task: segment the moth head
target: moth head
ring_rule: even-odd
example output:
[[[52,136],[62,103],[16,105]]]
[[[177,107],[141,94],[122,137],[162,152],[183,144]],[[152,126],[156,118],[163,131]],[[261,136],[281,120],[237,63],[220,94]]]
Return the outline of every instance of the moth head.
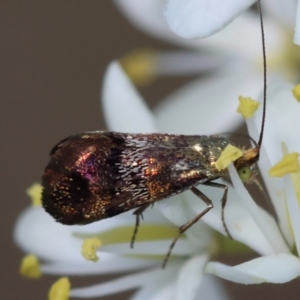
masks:
[[[243,150],[243,155],[234,162],[235,167],[239,175],[240,179],[244,182],[251,182],[254,178],[256,175],[255,169],[254,167],[259,158],[259,150],[257,147],[253,149]]]

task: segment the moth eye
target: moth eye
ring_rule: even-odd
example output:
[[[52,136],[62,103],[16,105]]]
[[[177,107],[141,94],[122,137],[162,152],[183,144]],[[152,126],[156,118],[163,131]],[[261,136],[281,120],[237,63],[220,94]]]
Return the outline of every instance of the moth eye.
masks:
[[[246,181],[250,179],[252,175],[252,169],[250,167],[246,166],[243,166],[245,167],[241,167],[238,171],[238,175],[239,173],[240,178],[242,181]]]

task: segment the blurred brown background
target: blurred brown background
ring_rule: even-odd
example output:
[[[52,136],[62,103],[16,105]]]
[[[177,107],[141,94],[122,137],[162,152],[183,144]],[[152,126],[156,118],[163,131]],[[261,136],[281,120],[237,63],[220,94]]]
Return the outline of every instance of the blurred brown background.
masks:
[[[2,204],[0,266],[1,273],[0,292],[0,300],[31,299],[46,299],[49,286],[56,279],[47,275],[36,281],[21,278],[18,273],[19,264],[23,254],[14,244],[12,238],[12,230],[17,216],[30,202],[24,191],[35,181],[39,181],[41,173],[48,159],[48,152],[57,141],[73,133],[105,128],[99,104],[99,93],[105,68],[110,61],[137,47],[150,46],[160,50],[172,47],[150,38],[132,27],[117,10],[112,1],[35,1],[1,1],[0,11],[1,33],[1,90],[1,118],[1,179],[0,200]],[[272,294],[272,299],[299,299],[298,280],[292,283],[279,286],[271,285],[261,285],[248,287],[228,283],[228,288],[234,299],[264,299]],[[180,85],[185,79],[164,78],[141,91],[148,101],[150,106],[155,104],[167,93]],[[129,293],[105,298],[106,299],[128,299]],[[74,284],[83,285],[84,281],[75,279]],[[98,282],[99,278],[95,277],[88,282]],[[233,263],[238,259],[232,258],[226,262]]]

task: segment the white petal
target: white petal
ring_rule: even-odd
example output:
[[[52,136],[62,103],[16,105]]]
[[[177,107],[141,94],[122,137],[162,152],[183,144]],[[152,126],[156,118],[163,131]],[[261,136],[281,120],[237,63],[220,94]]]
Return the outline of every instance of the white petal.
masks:
[[[193,41],[186,40],[179,37],[174,33],[170,29],[164,19],[163,14],[163,10],[165,2],[164,0],[155,0],[157,1],[149,0],[114,0],[115,3],[119,8],[128,20],[137,28],[157,38],[176,44],[180,46],[185,46],[195,48],[199,48],[199,43],[196,43]]]
[[[234,166],[231,164],[229,167],[230,176],[232,180],[235,190],[240,200],[244,206],[250,214],[256,224],[267,239],[273,248],[275,252],[284,253],[289,253],[290,251],[286,244],[276,223],[273,218],[268,218],[266,213],[261,213],[264,211],[259,208],[250,195],[246,189],[244,185],[240,179]]]
[[[268,85],[267,104],[267,108],[264,135],[260,157],[258,164],[269,194],[278,217],[280,226],[288,242],[291,245],[293,238],[286,212],[283,190],[283,183],[282,178],[273,178],[269,176],[268,171],[272,165],[278,162],[282,158],[281,143],[283,140],[289,146],[289,152],[299,152],[300,148],[300,140],[294,137],[298,134],[294,131],[300,126],[300,121],[299,117],[300,109],[299,103],[294,99],[291,92],[293,85],[278,79],[272,79]],[[262,105],[260,105],[258,110],[252,118],[247,120],[247,124],[249,133],[253,138],[258,137],[261,130],[262,114]],[[280,122],[274,122],[271,120],[280,120]],[[262,96],[259,101],[262,102]]]
[[[272,149],[270,153],[266,151],[265,147],[266,143],[263,141],[263,146],[260,151],[260,158],[258,163],[259,167],[259,172],[263,179],[264,183],[266,187],[271,200],[271,204],[275,210],[278,219],[278,223],[283,234],[289,246],[292,247],[294,243],[294,238],[293,233],[291,229],[290,222],[288,215],[286,212],[286,207],[284,191],[283,184],[283,178],[278,178],[270,177],[268,172],[272,165],[270,161],[270,155],[272,155]],[[248,126],[250,136],[254,137],[254,136],[258,137],[260,133],[256,130],[249,130],[250,126]],[[246,124],[251,124],[248,120]],[[275,144],[273,148],[276,148]]]
[[[300,212],[299,203],[297,198],[295,189],[294,189],[290,175],[285,175],[284,178],[285,190],[287,206],[289,217],[293,230],[294,237],[297,249],[299,254],[300,246]]]
[[[175,287],[175,283],[173,282],[172,282],[167,285],[166,285],[161,289],[156,291],[155,295],[152,297],[148,299],[150,300],[173,300],[175,292],[174,291]]]
[[[235,58],[246,55],[252,57],[261,57],[260,37],[259,32],[258,19],[251,14],[243,14],[225,28],[209,38],[198,40],[191,40],[183,39],[171,31],[163,17],[164,0],[142,0],[114,0],[116,4],[132,24],[139,29],[157,38],[173,43],[177,45],[199,50],[204,49],[208,50],[212,54],[217,51],[219,58],[233,54]],[[273,42],[269,45],[269,38],[273,41],[275,36],[278,37],[278,29],[275,34],[274,26],[269,26],[269,20],[265,17],[265,24],[268,34],[266,37],[267,49],[274,49]],[[248,35],[246,41],[244,37],[245,33],[250,31],[254,34]],[[241,37],[244,43],[239,42]],[[231,42],[227,43],[229,39]]]
[[[78,232],[84,226],[70,226],[62,225],[56,222],[41,208],[32,208],[30,207],[22,213],[17,221],[14,232],[14,237],[18,245],[27,253],[33,253],[40,258],[51,262],[42,264],[42,271],[48,274],[95,274],[112,273],[129,270],[133,270],[155,265],[160,264],[157,260],[145,259],[139,259],[122,257],[109,253],[104,253],[100,251],[99,256],[100,260],[96,263],[86,261],[81,254],[81,250],[82,240],[73,236],[74,232]],[[128,243],[126,248],[131,249]],[[90,227],[89,224],[84,227]],[[84,232],[91,234],[93,232]]]
[[[233,239],[245,244],[262,255],[270,254],[274,253],[274,250],[260,229],[255,223],[247,210],[243,206],[233,188],[229,184],[229,188],[227,202],[225,209],[225,222],[233,238]],[[214,206],[201,220],[216,230],[225,235],[226,235],[221,219],[221,200],[224,190],[216,188],[199,185],[197,188],[201,190],[213,202]],[[186,199],[195,214],[199,214],[206,206],[201,199],[190,193],[189,198]],[[228,185],[225,181],[218,180],[218,182]],[[265,218],[272,218],[267,214],[265,213]]]
[[[99,261],[96,263],[89,261],[76,262],[72,261],[71,262],[67,261],[52,262],[44,264],[42,264],[42,273],[49,274],[58,275],[79,275],[108,274],[113,274],[123,272],[128,272],[141,269],[148,267],[161,266],[161,262],[158,262],[157,259],[152,260],[150,259],[138,259],[120,256],[108,253],[102,253],[102,251],[99,255]]]
[[[172,277],[168,278],[165,277],[163,281],[158,281],[154,278],[149,282],[142,288],[137,292],[134,295],[130,300],[156,300],[160,299],[167,300],[173,300],[175,291],[174,285],[175,283],[173,275]]]
[[[230,69],[217,73],[212,74],[209,78],[204,78],[196,80],[179,89],[164,100],[160,105],[155,108],[156,121],[160,131],[164,132],[181,134],[218,134],[232,131],[243,122],[242,118],[236,111],[238,104],[238,96],[245,95],[256,98],[261,89],[261,79],[256,73],[240,68],[238,69]]]
[[[287,1],[277,0],[266,0],[262,1],[263,8],[263,12],[264,12],[270,15],[274,18],[281,23],[281,25],[287,26],[293,29],[295,22],[295,13],[297,5],[298,0],[291,0]]]
[[[226,287],[223,286],[223,282],[217,277],[209,274],[204,274],[204,276],[201,282],[196,299],[199,300],[212,300],[210,299],[217,300],[227,300],[231,299],[226,288]]]
[[[119,244],[102,246],[99,250],[101,254],[101,251],[111,253],[127,255],[160,255],[164,256],[168,251],[173,239],[171,240],[156,241],[144,242],[135,242],[133,250],[128,243]],[[172,251],[172,255],[180,255],[185,256],[190,255],[195,251],[189,246],[189,242],[185,239],[179,239],[176,245]]]
[[[247,11],[238,17],[222,30],[207,38],[201,39],[201,48],[210,51],[214,50],[216,55],[227,54],[227,57],[232,58],[235,60],[244,58],[251,62],[258,72],[257,66],[261,66],[262,70],[262,46],[260,24],[260,20],[258,15],[252,12]],[[277,53],[281,54],[280,51],[284,51],[284,37],[282,33],[282,28],[270,18],[264,16],[264,29],[267,34],[265,36],[265,41],[267,53],[267,57],[276,55]],[[240,62],[245,64],[247,63],[242,61]],[[261,77],[262,71],[261,72],[259,77]]]
[[[296,131],[295,130],[300,127],[300,120],[299,116],[300,110],[300,105],[294,98],[291,91],[294,86],[292,83],[288,83],[278,78],[270,81],[268,85],[267,102],[267,109],[265,126],[263,146],[266,150],[271,163],[273,165],[281,159],[282,155],[280,142],[284,141],[289,147],[289,152],[299,151],[300,147],[300,139],[295,138]],[[262,104],[261,104],[252,119],[248,119],[247,123],[251,136],[255,138],[254,134],[261,131],[262,111]],[[252,135],[253,127],[256,128],[256,132]],[[271,120],[280,120],[280,122],[274,122]],[[262,103],[262,97],[260,97],[260,102]]]
[[[116,217],[104,219],[98,222],[91,223],[84,226],[80,226],[72,227],[73,228],[72,232],[75,234],[90,234],[88,235],[97,234],[103,232],[108,231],[115,228],[126,226],[133,226],[132,232],[133,231],[135,223],[136,218],[133,214],[133,210],[126,212],[121,214]],[[143,214],[143,219],[141,220],[141,224],[153,224],[172,225],[172,223],[167,220],[164,216],[162,216],[158,209],[154,206],[155,207],[149,207]]]
[[[216,275],[220,277],[237,283],[250,284],[254,284],[266,282],[273,283],[284,283],[292,280],[300,275],[300,263],[299,259],[292,255],[286,254],[278,254],[269,256],[261,257],[233,267],[227,266],[221,263],[211,262],[206,265],[205,271]]]
[[[213,243],[215,238],[214,233],[211,227],[206,224],[205,222],[199,221],[198,221],[184,233],[190,243],[190,247],[192,247],[195,245],[198,254],[202,251],[203,253],[207,252],[207,247]],[[190,207],[191,211],[193,210]]]
[[[177,226],[179,227],[193,219],[195,215],[194,211],[190,208],[190,204],[188,200],[180,195],[158,202],[156,205],[160,210],[163,215]],[[186,230],[185,235],[188,240],[190,244],[189,247],[191,252],[197,250],[198,252],[202,250],[206,251],[207,247],[212,241],[213,237],[211,229],[203,222],[196,222],[187,232]]]
[[[129,132],[135,133],[140,132],[147,133],[156,131],[155,122],[152,114],[140,95],[128,78],[118,62],[114,61],[109,65],[104,78],[102,93],[102,102],[104,113],[109,129],[114,131]]]
[[[27,253],[34,253],[42,259],[50,260],[77,261],[84,261],[84,260],[80,253],[81,245],[82,241],[79,239],[72,236],[73,227],[60,224],[54,221],[54,220],[49,214],[45,212],[43,208],[32,208],[30,207],[23,212],[19,217],[16,223],[14,231],[14,237],[17,244]]]
[[[186,205],[187,205],[181,195],[177,195],[177,196],[172,197],[156,203],[156,206],[161,212],[164,216],[165,217],[179,227],[180,226],[189,221],[192,217],[193,216],[189,210],[188,210]]]
[[[56,222],[41,208],[28,208],[19,218],[16,224],[14,237],[17,243],[25,252],[36,254],[40,258],[53,262],[42,265],[43,272],[50,274],[58,273],[63,274],[67,272],[69,274],[93,274],[114,273],[120,271],[139,269],[148,266],[161,264],[160,261],[148,259],[134,259],[123,257],[104,252],[110,252],[130,254],[140,253],[141,254],[159,254],[164,256],[167,252],[172,241],[164,241],[154,242],[136,243],[134,249],[131,249],[129,243],[119,245],[105,246],[101,247],[99,251],[99,261],[96,263],[88,262],[81,256],[81,248],[82,240],[73,236],[76,232],[94,234],[119,226],[129,225],[123,222],[118,222],[120,218],[115,218],[106,223],[103,219],[103,230],[96,230],[90,232],[85,230],[84,232],[80,231],[83,226],[68,226],[62,225]],[[181,239],[172,254],[185,255],[190,255],[193,248],[189,247],[189,242]],[[92,224],[85,226],[91,228]],[[131,219],[130,225],[134,224]]]
[[[177,272],[178,268],[178,264],[172,264],[170,263],[165,270],[159,269],[154,269],[128,275],[122,277],[108,282],[82,288],[72,289],[70,295],[72,297],[81,297],[85,298],[92,297],[98,297],[117,293],[135,288],[146,285],[153,280],[158,281],[166,282],[166,279],[172,278],[173,274]]]
[[[195,299],[197,292],[202,280],[204,271],[204,267],[208,260],[208,254],[203,254],[205,255],[196,256],[188,260],[183,266],[179,272],[177,279],[176,286],[176,300],[180,300],[183,299],[187,300],[191,300]]]
[[[217,57],[215,53],[209,52],[196,52],[188,50],[182,51],[174,51],[160,52],[155,55],[155,73],[160,76],[173,76],[192,75],[196,74],[197,75],[202,74],[207,71],[210,71],[217,68],[229,63],[229,58],[221,53]]]
[[[181,37],[190,39],[206,37],[218,31],[224,27],[242,12],[255,2],[254,0],[226,0],[221,3],[217,0],[169,0],[167,3],[165,13],[166,19],[171,29]]]
[[[200,50],[204,49],[213,54],[217,53],[218,59],[227,57],[228,63],[228,56],[234,56],[234,60],[238,57],[246,57],[252,59],[257,63],[257,59],[261,57],[261,48],[259,22],[257,15],[247,12],[241,15],[235,20],[222,30],[208,38],[197,40],[191,40],[183,39],[179,37],[171,31],[167,24],[163,19],[163,8],[164,0],[142,0],[115,0],[115,2],[124,14],[133,25],[147,33],[168,42],[174,43],[177,45]],[[268,16],[264,16],[264,26],[267,33],[266,38],[267,51],[272,53],[277,51],[283,43],[279,33],[279,24],[272,22]],[[245,40],[245,32],[249,33]],[[200,60],[194,66],[201,62]]]
[[[300,2],[298,1],[296,13],[296,21],[295,28],[294,43],[298,45],[300,45]]]

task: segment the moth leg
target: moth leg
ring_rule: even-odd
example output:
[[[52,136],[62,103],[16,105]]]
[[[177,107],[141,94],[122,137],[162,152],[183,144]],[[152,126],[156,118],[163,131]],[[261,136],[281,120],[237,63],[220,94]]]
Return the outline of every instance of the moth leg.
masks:
[[[222,209],[221,212],[221,218],[223,226],[227,235],[230,239],[233,239],[232,236],[229,231],[227,226],[225,222],[224,210],[226,205],[227,199],[228,190],[228,186],[227,185],[214,182],[209,181],[204,183],[203,184],[203,185],[220,188],[223,188],[224,190],[223,197],[222,195],[221,202]]]
[[[181,235],[183,233],[188,229],[206,214],[209,210],[213,208],[213,204],[211,200],[208,197],[195,187],[192,187],[190,190],[198,197],[202,200],[204,201],[207,206],[207,208],[203,210],[203,211],[190,221],[183,225],[179,227],[179,231],[177,236],[173,241],[169,248],[169,250],[163,262],[162,268],[164,268],[165,267],[167,262],[174,247],[177,241]]]
[[[136,221],[134,230],[133,235],[131,241],[131,248],[133,248],[134,242],[137,234],[140,221],[140,215],[143,219],[143,217],[142,213],[151,205],[151,203],[147,203],[141,206],[132,213],[135,215],[136,215]]]

